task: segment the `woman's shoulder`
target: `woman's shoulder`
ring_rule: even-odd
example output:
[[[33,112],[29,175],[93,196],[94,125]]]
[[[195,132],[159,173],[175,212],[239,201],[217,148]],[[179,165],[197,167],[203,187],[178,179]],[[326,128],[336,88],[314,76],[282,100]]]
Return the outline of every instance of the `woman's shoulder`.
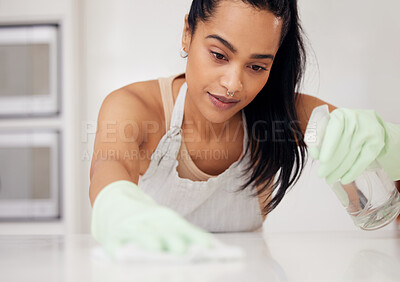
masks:
[[[108,123],[120,125],[118,128],[123,128],[136,131],[135,135],[137,135],[139,145],[143,142],[142,137],[146,132],[147,124],[158,124],[163,122],[163,117],[164,117],[162,104],[160,96],[160,91],[157,80],[150,80],[148,81],[144,81],[132,83],[114,91],[107,95],[102,104],[99,112],[98,121],[98,125],[104,125]]]
[[[141,81],[132,83],[116,90],[110,93],[103,102],[105,104],[111,104],[110,107],[124,112],[128,115],[127,118],[135,117],[134,120],[147,121],[153,121],[162,116],[163,110],[161,99],[160,89],[158,84],[158,80],[150,80],[146,81]]]
[[[304,135],[308,122],[308,121],[314,108],[321,105],[327,104],[330,112],[337,108],[335,106],[316,97],[309,95],[301,93],[297,93],[296,106],[297,115],[299,124],[302,132]]]

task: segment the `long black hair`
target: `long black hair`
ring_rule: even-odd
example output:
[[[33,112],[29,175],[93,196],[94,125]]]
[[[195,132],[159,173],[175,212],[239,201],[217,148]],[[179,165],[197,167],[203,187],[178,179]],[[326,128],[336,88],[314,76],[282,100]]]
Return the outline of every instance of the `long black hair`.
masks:
[[[296,102],[298,98],[298,91],[305,69],[306,54],[303,42],[303,31],[298,17],[297,0],[243,0],[241,1],[252,6],[257,9],[269,11],[282,20],[282,28],[280,46],[275,57],[268,81],[253,101],[244,108],[247,123],[248,141],[246,152],[250,150],[251,161],[247,165],[242,175],[247,179],[245,184],[240,187],[238,191],[248,188],[252,184],[260,189],[251,196],[267,195],[262,212],[265,216],[278,205],[286,193],[298,180],[304,168],[307,149],[299,124],[296,109]],[[198,21],[206,22],[212,15],[221,0],[193,0],[188,17],[188,22],[192,37],[195,31]]]

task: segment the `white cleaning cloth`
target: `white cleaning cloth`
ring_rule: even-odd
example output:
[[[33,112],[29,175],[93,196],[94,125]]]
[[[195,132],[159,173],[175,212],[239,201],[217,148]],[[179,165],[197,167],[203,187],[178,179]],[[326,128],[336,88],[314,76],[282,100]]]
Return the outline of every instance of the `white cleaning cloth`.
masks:
[[[151,263],[155,262],[168,263],[192,263],[214,261],[223,261],[240,260],[245,257],[245,252],[239,247],[227,245],[214,238],[210,248],[206,248],[199,246],[193,245],[189,247],[186,253],[182,254],[176,254],[165,252],[156,252],[143,249],[133,243],[127,244],[115,252],[115,261],[126,262],[130,262]],[[95,247],[92,252],[93,257],[103,260],[111,260],[102,247]]]

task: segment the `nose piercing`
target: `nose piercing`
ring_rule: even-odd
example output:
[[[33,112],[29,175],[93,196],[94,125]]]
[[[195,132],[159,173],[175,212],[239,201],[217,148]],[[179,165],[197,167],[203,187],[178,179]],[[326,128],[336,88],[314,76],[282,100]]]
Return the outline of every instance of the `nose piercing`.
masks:
[[[232,92],[231,95],[228,89],[227,94],[227,96],[233,97],[235,93],[236,92]]]

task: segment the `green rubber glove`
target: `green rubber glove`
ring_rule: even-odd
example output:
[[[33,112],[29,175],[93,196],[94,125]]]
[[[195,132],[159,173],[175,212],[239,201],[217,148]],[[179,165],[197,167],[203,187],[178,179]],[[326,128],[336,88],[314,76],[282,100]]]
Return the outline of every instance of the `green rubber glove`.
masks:
[[[376,166],[376,161],[386,172],[392,181],[400,180],[400,125],[384,122],[380,116],[373,110],[354,110],[343,108],[338,108],[331,112],[327,121],[326,128],[318,128],[317,135],[324,131],[322,140],[318,146],[311,146],[309,152],[312,158],[321,162],[318,171],[318,176],[322,178],[326,178],[327,183],[331,184],[339,180],[345,185],[353,181],[362,174],[365,169]]]
[[[137,185],[130,181],[120,180],[107,185],[98,195],[93,205],[91,231],[93,236],[104,248],[107,253],[113,258],[116,250],[125,244],[130,243],[136,243],[138,246],[150,251],[166,252],[178,254],[182,254],[186,252],[188,245],[194,244],[210,248],[212,235],[188,222],[182,217],[174,211],[166,207],[158,205],[153,199],[142,191]]]

